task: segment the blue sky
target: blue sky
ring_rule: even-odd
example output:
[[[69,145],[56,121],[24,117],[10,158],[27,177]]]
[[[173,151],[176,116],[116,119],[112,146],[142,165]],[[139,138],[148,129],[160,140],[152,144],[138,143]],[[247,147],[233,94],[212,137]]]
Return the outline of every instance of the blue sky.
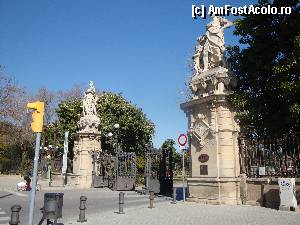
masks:
[[[191,6],[200,4],[221,6],[228,4],[235,6],[242,6],[255,1],[245,1],[223,0],[219,1],[155,0],[149,1],[143,0],[129,1],[70,0],[0,0],[0,64],[4,66],[7,74],[15,76],[19,83],[32,93],[36,91],[41,87],[46,87],[51,90],[64,90],[69,89],[75,84],[81,84],[88,85],[89,80],[93,80],[98,89],[122,93],[125,98],[140,107],[156,126],[154,145],[158,148],[168,137],[176,140],[179,133],[185,133],[187,129],[187,119],[184,113],[180,110],[179,105],[185,99],[181,93],[185,88],[185,82],[191,75],[188,66],[196,42],[196,38],[205,32],[205,26],[211,18],[194,20],[191,16]],[[233,27],[225,32],[225,41],[227,45],[238,44],[238,37],[232,36]]]

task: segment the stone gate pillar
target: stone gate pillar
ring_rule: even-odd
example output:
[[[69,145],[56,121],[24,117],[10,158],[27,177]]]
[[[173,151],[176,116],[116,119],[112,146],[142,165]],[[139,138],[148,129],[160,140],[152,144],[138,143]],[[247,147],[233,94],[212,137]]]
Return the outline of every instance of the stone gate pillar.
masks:
[[[192,200],[215,204],[240,204],[239,173],[240,175],[238,144],[237,140],[239,127],[235,119],[235,112],[230,106],[226,98],[230,91],[230,86],[234,85],[234,80],[226,67],[226,63],[223,54],[224,50],[223,29],[230,25],[231,21],[215,16],[212,22],[207,25],[207,31],[205,35],[198,38],[198,41],[193,58],[194,62],[194,73],[190,83],[190,87],[194,96],[189,101],[182,103],[180,107],[187,114],[188,122],[190,143],[191,169],[191,176],[187,179],[189,194],[189,200]],[[219,30],[219,35],[214,31]],[[213,32],[209,31],[214,28]]]
[[[74,141],[74,145],[73,150],[74,154],[73,165],[73,173],[77,178],[76,185],[79,187],[92,187],[93,158],[94,151],[99,154],[101,151],[100,130],[99,132],[100,119],[97,115],[96,108],[97,97],[95,92],[95,88],[92,82],[90,82],[90,86],[86,92],[83,101],[83,109],[82,116],[77,124],[79,130],[73,135]]]

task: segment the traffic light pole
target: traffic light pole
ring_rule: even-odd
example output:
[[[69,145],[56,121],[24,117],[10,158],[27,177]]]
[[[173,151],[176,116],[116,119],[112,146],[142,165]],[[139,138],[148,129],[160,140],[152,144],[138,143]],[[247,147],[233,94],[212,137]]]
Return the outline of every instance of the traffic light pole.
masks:
[[[31,196],[30,201],[29,216],[28,225],[33,225],[33,219],[35,203],[35,198],[36,190],[37,178],[38,166],[39,156],[40,144],[41,136],[41,132],[37,132],[36,135],[35,153],[34,162],[33,174],[32,183]]]

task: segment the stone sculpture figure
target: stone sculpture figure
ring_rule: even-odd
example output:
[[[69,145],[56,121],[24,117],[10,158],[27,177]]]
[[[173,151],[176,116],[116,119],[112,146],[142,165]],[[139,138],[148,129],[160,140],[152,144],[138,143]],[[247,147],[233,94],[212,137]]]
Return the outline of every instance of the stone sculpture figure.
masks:
[[[100,122],[100,118],[98,117],[96,107],[98,99],[94,85],[92,81],[90,81],[89,86],[89,88],[85,91],[83,100],[82,105],[83,107],[82,112],[82,116],[77,124],[78,126],[79,131],[77,132],[86,133],[99,133],[98,127],[99,127]]]
[[[203,69],[203,65],[202,61],[203,55],[203,51],[206,38],[205,36],[201,36],[197,38],[197,44],[195,48],[195,52],[192,58],[194,66],[193,67],[196,74],[199,74]]]
[[[98,98],[95,94],[95,89],[94,85],[92,81],[90,81],[89,87],[85,93],[83,101],[83,116],[90,115],[97,115],[96,109],[96,105]]]
[[[212,18],[214,19],[207,25],[206,30],[206,37],[207,37],[206,41],[204,45],[203,60],[203,64],[204,69],[203,70],[205,71],[209,69],[209,62],[211,67],[217,66],[222,62],[224,62],[224,58],[223,54],[225,50],[224,44],[224,29],[228,27],[232,26],[232,22],[222,17],[213,15]],[[211,57],[208,56],[210,55]]]
[[[202,36],[197,39],[197,43],[193,57],[194,67],[194,75],[198,75],[202,72],[206,71],[212,68],[219,66],[224,66],[225,62],[224,57],[224,53],[225,49],[224,44],[224,29],[228,27],[232,26],[233,23],[226,19],[219,16],[212,15],[212,22],[207,24],[206,29],[206,33]]]

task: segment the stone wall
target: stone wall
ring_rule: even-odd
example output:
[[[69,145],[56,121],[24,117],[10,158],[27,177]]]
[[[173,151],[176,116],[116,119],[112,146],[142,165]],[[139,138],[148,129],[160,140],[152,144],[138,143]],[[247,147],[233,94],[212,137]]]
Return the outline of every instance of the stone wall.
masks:
[[[279,187],[277,178],[273,178],[268,180],[267,178],[248,178],[246,184],[246,189],[245,187],[247,201],[246,199],[246,204],[253,205],[257,205],[266,207],[271,208],[278,209],[280,204]],[[300,204],[300,178],[296,178],[296,195],[298,207]]]

